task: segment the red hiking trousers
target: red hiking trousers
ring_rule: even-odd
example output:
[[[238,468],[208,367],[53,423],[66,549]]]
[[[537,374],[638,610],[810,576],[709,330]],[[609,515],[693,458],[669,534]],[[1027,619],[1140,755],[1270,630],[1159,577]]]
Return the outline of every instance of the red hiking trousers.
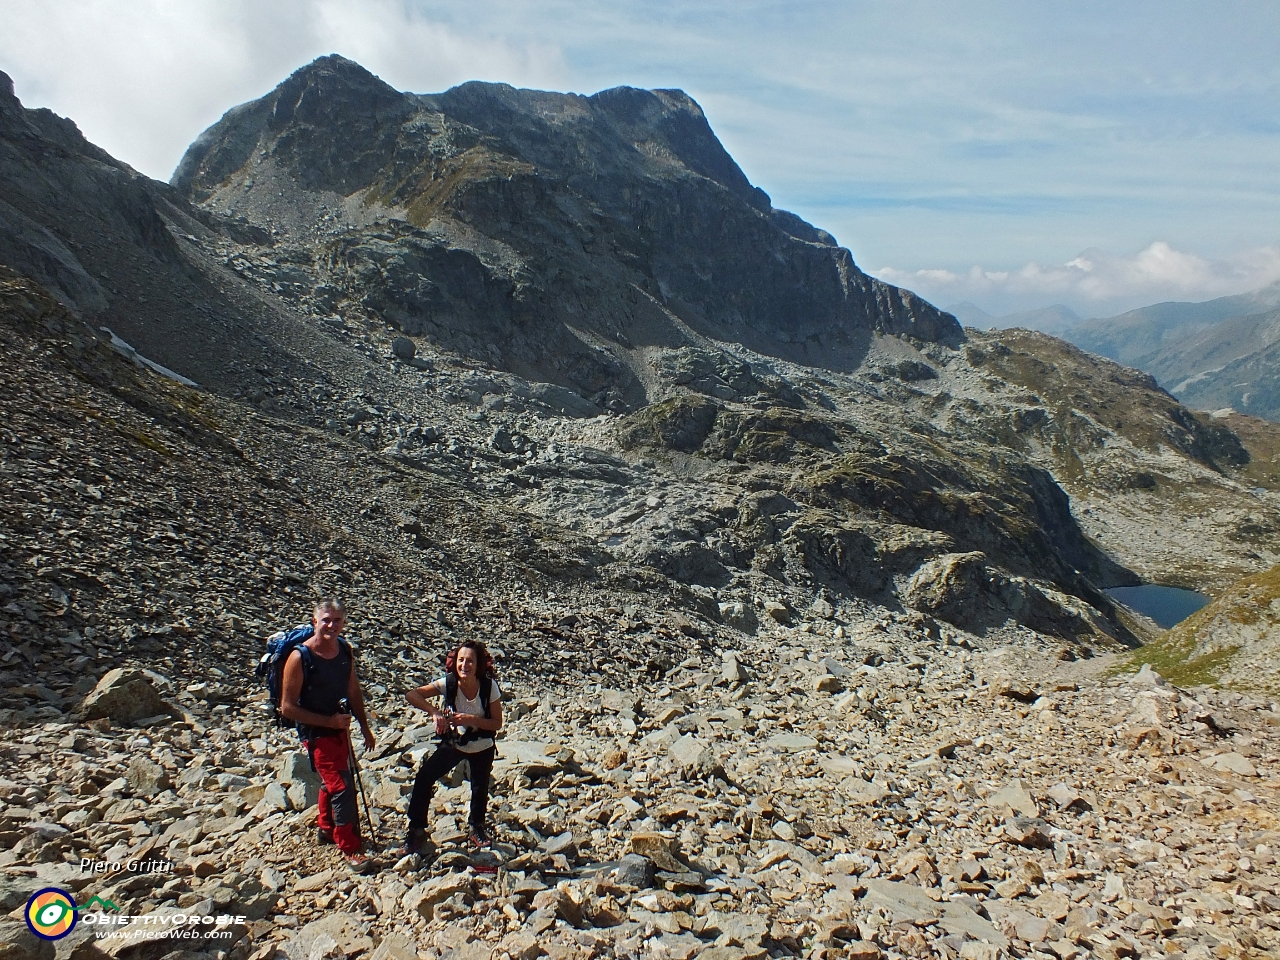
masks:
[[[312,763],[322,783],[319,793],[317,824],[318,828],[332,833],[336,844],[343,854],[353,854],[359,851],[361,844],[358,828],[358,816],[354,776],[349,765],[349,741],[345,735],[321,735],[312,737],[307,743]]]

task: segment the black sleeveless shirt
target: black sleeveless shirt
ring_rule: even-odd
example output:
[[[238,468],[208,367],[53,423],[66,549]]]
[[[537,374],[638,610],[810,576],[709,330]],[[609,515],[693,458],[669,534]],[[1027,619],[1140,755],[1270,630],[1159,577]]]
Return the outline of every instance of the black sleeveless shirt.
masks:
[[[338,712],[339,701],[348,695],[353,659],[350,649],[344,641],[339,641],[339,653],[331,659],[324,659],[309,648],[306,654],[300,653],[304,658],[304,681],[298,705],[305,709],[327,717]],[[307,653],[310,660],[310,670],[307,669]]]

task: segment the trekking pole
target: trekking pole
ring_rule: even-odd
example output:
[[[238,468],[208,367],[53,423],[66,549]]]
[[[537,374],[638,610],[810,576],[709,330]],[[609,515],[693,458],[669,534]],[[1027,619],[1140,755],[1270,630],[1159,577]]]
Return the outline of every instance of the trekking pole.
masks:
[[[377,845],[377,839],[371,816],[369,804],[364,789],[361,775],[348,728],[346,731],[349,759],[358,787],[359,795],[363,802],[366,821],[369,827],[370,839]],[[339,712],[347,714],[351,713],[348,699],[342,698],[339,702]]]

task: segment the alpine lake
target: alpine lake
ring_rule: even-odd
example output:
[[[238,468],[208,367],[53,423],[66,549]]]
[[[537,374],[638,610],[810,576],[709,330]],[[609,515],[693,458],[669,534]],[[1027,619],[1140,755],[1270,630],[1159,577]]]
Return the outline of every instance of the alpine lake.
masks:
[[[1169,629],[1207,605],[1209,598],[1197,592],[1180,588],[1153,584],[1145,584],[1137,586],[1108,588],[1103,592],[1127,607],[1149,618],[1162,628]]]

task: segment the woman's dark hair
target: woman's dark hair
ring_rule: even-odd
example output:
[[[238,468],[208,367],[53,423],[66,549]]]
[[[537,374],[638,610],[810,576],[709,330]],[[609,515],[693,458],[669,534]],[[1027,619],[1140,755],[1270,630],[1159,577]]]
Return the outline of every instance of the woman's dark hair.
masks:
[[[459,652],[463,649],[470,649],[475,652],[477,663],[477,679],[482,685],[493,678],[494,672],[494,665],[492,657],[483,641],[472,639],[465,639],[460,642],[455,649],[448,654],[446,661],[446,669],[448,673],[456,673],[456,662]]]

